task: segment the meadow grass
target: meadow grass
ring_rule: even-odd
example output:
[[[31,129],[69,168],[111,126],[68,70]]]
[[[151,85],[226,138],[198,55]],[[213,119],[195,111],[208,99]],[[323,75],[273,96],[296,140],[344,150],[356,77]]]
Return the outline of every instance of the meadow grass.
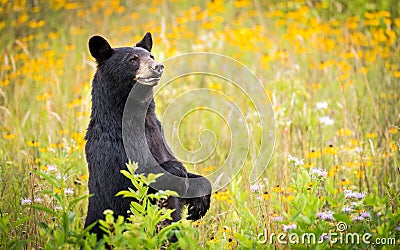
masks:
[[[249,154],[244,168],[226,188],[213,194],[210,210],[203,219],[191,225],[198,231],[185,235],[200,248],[274,249],[288,247],[277,240],[263,242],[263,236],[287,232],[299,234],[313,233],[322,241],[318,244],[290,244],[290,248],[392,249],[400,244],[400,195],[399,139],[400,47],[400,21],[399,4],[395,1],[368,3],[361,1],[257,1],[163,1],[159,0],[133,1],[104,0],[91,3],[84,1],[0,1],[0,115],[2,131],[0,143],[0,249],[79,248],[79,242],[85,234],[83,224],[86,213],[88,172],[83,150],[85,143],[83,139],[90,115],[90,83],[96,68],[87,48],[87,40],[94,34],[104,35],[113,46],[132,46],[148,31],[153,32],[154,54],[159,61],[184,53],[202,51],[224,54],[239,61],[251,69],[265,88],[274,110],[275,128],[276,137],[274,153],[266,171],[257,183],[249,183],[247,169],[251,168],[253,154]],[[180,124],[179,137],[185,149],[195,150],[201,147],[198,140],[200,132],[205,129],[211,129],[217,139],[216,151],[206,160],[197,164],[186,164],[188,168],[206,175],[218,168],[225,160],[232,140],[249,140],[247,130],[232,139],[227,133],[230,125],[212,113],[203,111],[192,114]],[[179,78],[156,97],[157,111],[161,115],[173,100],[186,91],[202,87],[225,93],[237,104],[252,129],[250,153],[257,152],[259,131],[257,114],[246,98],[239,91],[220,79],[210,76]],[[371,243],[380,238],[393,239],[392,245],[381,245],[329,242],[327,232],[338,232],[340,222],[347,223],[346,233],[372,234]],[[183,107],[174,106],[177,113]]]

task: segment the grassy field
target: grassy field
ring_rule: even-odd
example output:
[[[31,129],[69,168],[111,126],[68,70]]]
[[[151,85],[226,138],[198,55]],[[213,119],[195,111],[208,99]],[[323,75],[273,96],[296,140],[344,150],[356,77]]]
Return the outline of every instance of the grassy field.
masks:
[[[181,121],[178,134],[184,149],[193,152],[203,146],[208,150],[216,145],[210,157],[198,163],[190,162],[182,152],[177,156],[188,161],[187,168],[206,175],[218,169],[230,153],[232,143],[250,143],[243,168],[226,187],[213,194],[211,207],[204,219],[193,223],[184,220],[181,226],[187,229],[179,241],[182,248],[236,249],[394,249],[400,246],[400,154],[400,38],[400,4],[395,1],[312,1],[261,1],[257,0],[213,1],[150,0],[134,1],[107,0],[94,2],[57,0],[44,1],[0,0],[0,110],[1,129],[0,152],[0,249],[74,249],[95,247],[89,237],[84,239],[83,223],[86,215],[88,174],[84,154],[84,136],[90,113],[90,85],[95,69],[95,63],[88,52],[87,43],[91,35],[100,34],[106,37],[113,46],[133,46],[148,31],[152,32],[154,41],[154,55],[159,62],[184,53],[203,51],[222,54],[234,58],[249,68],[263,85],[274,112],[275,127],[258,127],[259,116],[248,99],[265,93],[254,92],[244,95],[222,79],[209,76],[180,78],[159,92],[156,98],[158,114],[181,113],[186,108],[182,105],[169,105],[187,91],[203,88],[225,94],[244,115],[249,131],[230,131],[236,127],[225,120],[226,106],[220,113],[222,117],[202,106]],[[267,131],[275,131],[274,152],[263,175],[255,182],[249,182],[249,173],[260,145],[260,134]],[[130,248],[154,248],[160,240],[155,236],[153,244],[140,242]],[[212,131],[214,138],[204,137],[200,145],[199,138],[203,130]],[[316,242],[304,242],[302,236],[314,234]],[[218,96],[209,95],[210,103],[217,102]],[[345,239],[358,234],[359,242]],[[145,229],[135,229],[138,235],[146,235]]]

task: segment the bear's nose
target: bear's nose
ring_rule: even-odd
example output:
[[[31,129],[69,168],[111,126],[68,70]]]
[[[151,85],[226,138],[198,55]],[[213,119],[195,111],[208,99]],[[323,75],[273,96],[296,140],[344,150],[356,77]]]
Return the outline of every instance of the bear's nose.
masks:
[[[155,72],[155,73],[162,74],[164,69],[164,65],[163,65],[159,63],[158,63],[156,64],[155,64],[151,66],[151,70]]]

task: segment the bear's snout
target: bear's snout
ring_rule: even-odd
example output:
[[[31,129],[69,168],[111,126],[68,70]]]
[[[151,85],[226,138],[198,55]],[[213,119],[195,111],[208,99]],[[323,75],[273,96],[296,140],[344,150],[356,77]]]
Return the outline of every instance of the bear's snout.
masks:
[[[161,75],[162,74],[164,69],[164,65],[163,65],[159,63],[155,63],[157,64],[153,64],[150,68],[150,70],[159,75]]]

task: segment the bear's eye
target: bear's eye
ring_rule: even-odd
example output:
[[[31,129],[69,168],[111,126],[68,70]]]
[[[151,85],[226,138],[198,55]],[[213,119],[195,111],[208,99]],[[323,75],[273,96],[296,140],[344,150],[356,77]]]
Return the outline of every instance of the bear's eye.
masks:
[[[129,59],[129,62],[132,63],[136,62],[139,58],[137,55],[135,55]]]
[[[154,56],[150,54],[150,58],[154,60]]]

